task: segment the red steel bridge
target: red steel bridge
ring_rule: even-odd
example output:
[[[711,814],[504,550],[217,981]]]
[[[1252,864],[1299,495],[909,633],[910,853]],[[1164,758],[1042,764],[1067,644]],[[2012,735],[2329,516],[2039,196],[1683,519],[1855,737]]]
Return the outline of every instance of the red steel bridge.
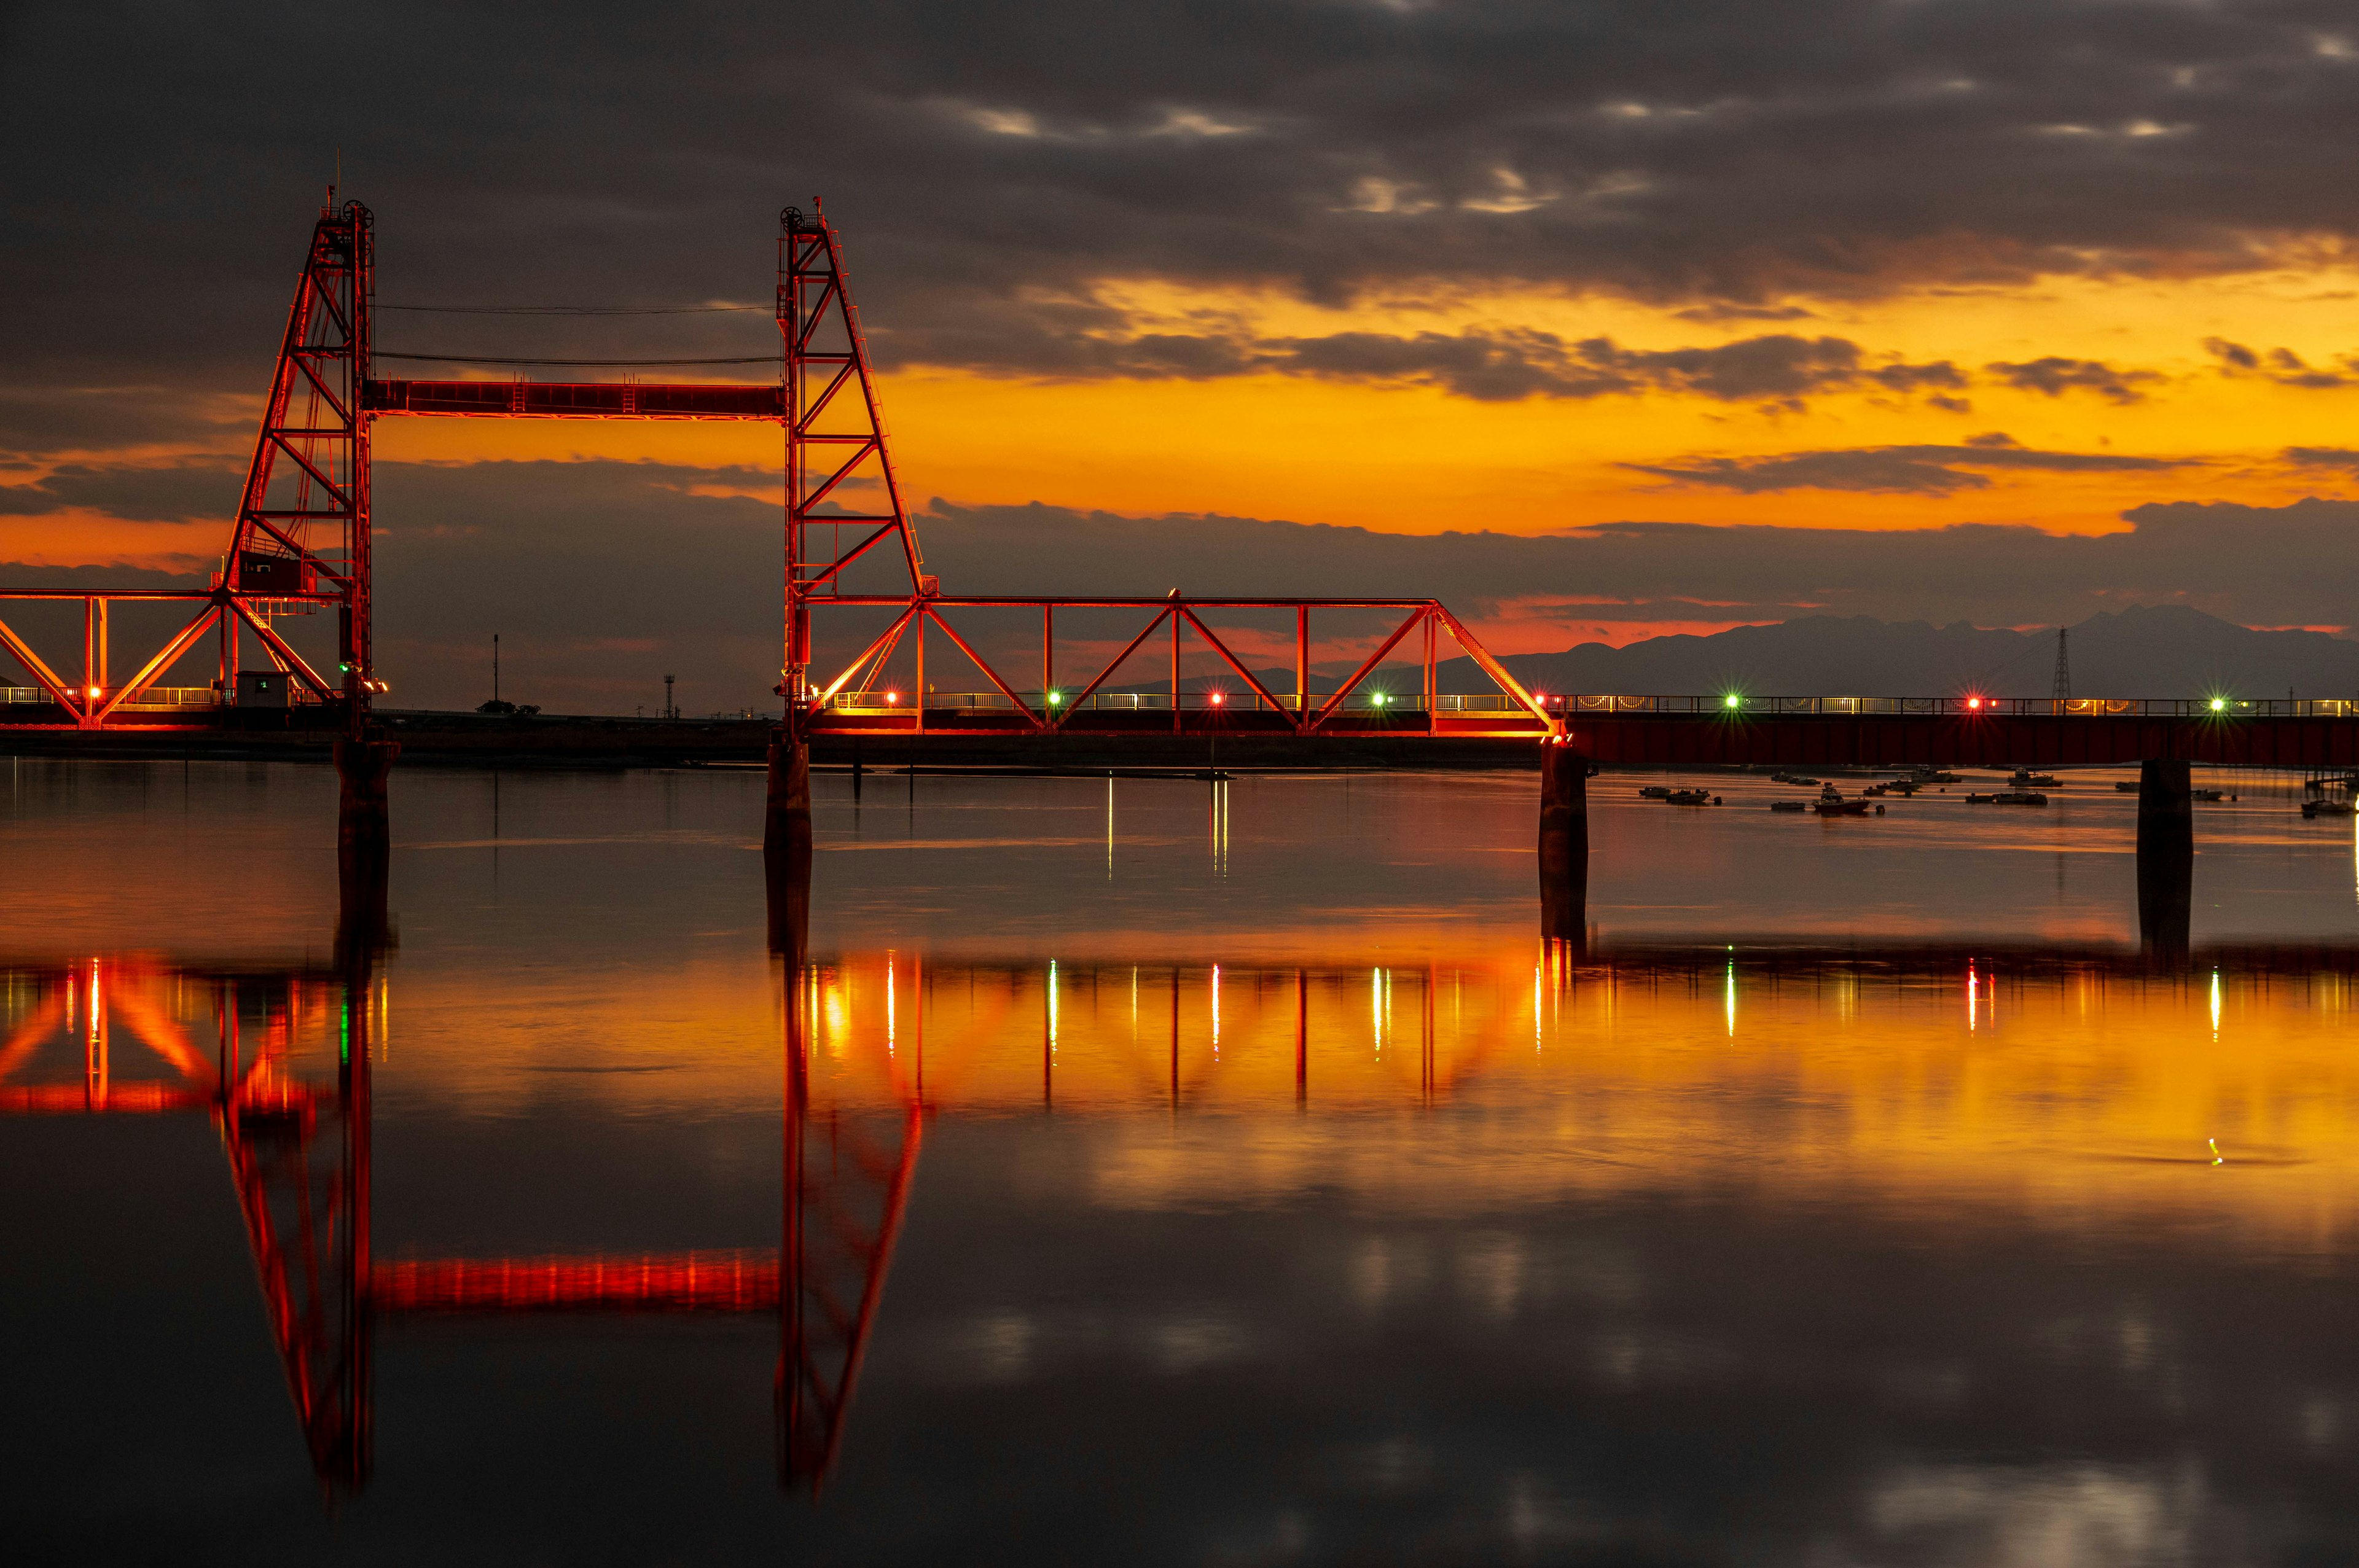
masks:
[[[1034,740],[1207,734],[1277,741],[1315,737],[1554,740],[1595,761],[1625,763],[2124,762],[2158,758],[2288,766],[2359,764],[2359,706],[2349,702],[2169,701],[1577,695],[1528,692],[1439,600],[1293,597],[960,597],[928,572],[897,471],[839,234],[819,211],[784,211],[776,257],[779,379],[756,384],[383,378],[375,339],[374,223],[367,208],[332,196],[314,224],[277,357],[262,420],[215,580],[205,589],[105,592],[0,589],[0,643],[32,684],[0,689],[0,730],[181,730],[286,724],[361,734],[386,685],[373,657],[370,457],[374,424],[387,417],[759,421],[784,428],[783,636],[777,687],[794,736]],[[134,666],[114,654],[116,614],[146,621],[156,645]],[[204,685],[166,684],[199,658],[210,665]]]
[[[1553,727],[1539,707],[1440,603],[1429,599],[954,598],[926,570],[890,453],[872,365],[835,232],[817,212],[784,211],[777,255],[780,379],[766,384],[381,379],[375,364],[374,220],[365,206],[332,200],[317,220],[282,339],[247,476],[215,580],[205,589],[124,592],[0,589],[0,644],[24,667],[29,687],[0,688],[0,726],[46,730],[201,729],[262,711],[287,722],[360,733],[383,692],[372,643],[370,449],[375,422],[389,417],[756,420],[785,428],[784,633],[777,688],[796,732],[986,730],[1032,734],[1177,732],[1236,726],[1304,735],[1366,731],[1541,738]],[[1313,613],[1382,619],[1358,674],[1314,692],[1310,671]],[[1081,645],[1120,650],[1066,691],[1058,686],[1056,621],[1059,613],[1132,622],[1112,634],[1097,624]],[[1238,614],[1291,633],[1294,676],[1281,695],[1233,647]],[[1015,612],[1039,627],[1038,678],[1004,673],[975,624]],[[129,604],[178,611],[150,655],[126,672],[114,652],[115,611]],[[1472,700],[1438,692],[1435,672],[1450,643],[1473,659],[1496,688]],[[1163,693],[1111,684],[1134,655],[1152,653],[1167,633],[1171,664]],[[831,672],[814,665],[814,622],[840,610],[849,661]],[[1182,690],[1182,647],[1234,676],[1234,692]],[[306,657],[289,618],[333,612],[332,649]],[[1416,695],[1367,683],[1387,658],[1422,672]],[[211,639],[207,684],[166,685]],[[51,657],[10,620],[46,615]],[[79,611],[79,651],[58,655],[64,618]],[[969,696],[940,694],[952,663]],[[895,671],[897,654],[911,668],[906,701]]]

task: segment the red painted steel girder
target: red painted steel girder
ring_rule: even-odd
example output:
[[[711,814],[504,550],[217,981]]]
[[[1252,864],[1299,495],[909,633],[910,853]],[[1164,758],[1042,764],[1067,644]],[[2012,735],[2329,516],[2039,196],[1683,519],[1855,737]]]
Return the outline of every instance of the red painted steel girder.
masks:
[[[560,383],[524,381],[369,380],[363,388],[362,407],[370,416],[427,416],[506,418],[588,418],[782,420],[785,396],[778,384]]]

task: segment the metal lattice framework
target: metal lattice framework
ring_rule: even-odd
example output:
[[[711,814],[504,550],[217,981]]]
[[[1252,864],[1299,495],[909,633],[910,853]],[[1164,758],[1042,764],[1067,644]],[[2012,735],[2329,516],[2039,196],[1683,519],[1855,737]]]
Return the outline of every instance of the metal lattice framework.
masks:
[[[71,679],[40,655],[27,636],[0,618],[0,643],[27,671],[51,711],[14,727],[81,729],[181,727],[236,696],[243,632],[257,640],[282,684],[260,683],[284,708],[291,696],[326,706],[356,734],[381,684],[375,677],[371,640],[369,428],[363,397],[370,366],[374,255],[373,218],[357,201],[336,208],[332,200],[317,220],[283,333],[263,416],[220,571],[208,590],[105,592],[0,589],[0,603],[80,602],[83,611],[81,678]],[[110,608],[117,602],[192,604],[193,611],[126,680],[112,678]],[[330,608],[337,611],[336,670],[324,674],[295,650],[274,622]],[[209,688],[158,688],[160,679],[210,633],[219,639],[218,675]]]
[[[184,728],[212,723],[239,692],[240,642],[250,633],[286,683],[277,696],[358,735],[378,692],[372,642],[370,452],[372,422],[386,416],[764,420],[785,428],[783,633],[777,689],[799,730],[1005,729],[1016,732],[1263,730],[1298,734],[1546,735],[1553,720],[1437,600],[1301,598],[946,598],[928,572],[895,468],[873,365],[837,234],[818,206],[781,213],[776,293],[782,360],[777,384],[378,380],[373,363],[374,232],[368,210],[331,200],[314,226],[219,577],[208,591],[0,590],[0,601],[80,600],[84,613],[82,678],[70,679],[1,617],[0,642],[38,682],[0,722],[15,728]],[[1327,692],[1311,690],[1311,613],[1390,612],[1399,619],[1355,676]],[[1058,611],[1130,611],[1136,619],[1103,645],[1128,644],[1069,701],[1055,686]],[[186,601],[194,612],[127,681],[114,681],[109,669],[109,605],[116,601]],[[1274,690],[1211,621],[1213,611],[1292,612],[1297,644],[1291,690]],[[1040,686],[1001,673],[971,620],[1015,609],[1038,614]],[[814,679],[814,613],[825,608],[887,614],[890,623],[832,678]],[[1174,653],[1167,703],[1147,719],[1142,690],[1109,691],[1121,665],[1166,629]],[[929,708],[922,667],[929,628],[974,667],[987,690]],[[278,631],[277,619],[332,608],[338,613],[336,671],[314,668]],[[1498,690],[1468,699],[1437,690],[1437,651],[1446,640],[1463,649]],[[1244,683],[1235,694],[1183,692],[1177,670],[1182,642],[1190,640]],[[211,687],[165,689],[157,683],[210,632],[220,637],[219,670]],[[1419,696],[1368,688],[1370,674],[1404,644],[1423,655]],[[868,700],[887,663],[907,644],[921,665],[908,704]],[[886,559],[897,565],[895,592],[855,589],[850,575]]]

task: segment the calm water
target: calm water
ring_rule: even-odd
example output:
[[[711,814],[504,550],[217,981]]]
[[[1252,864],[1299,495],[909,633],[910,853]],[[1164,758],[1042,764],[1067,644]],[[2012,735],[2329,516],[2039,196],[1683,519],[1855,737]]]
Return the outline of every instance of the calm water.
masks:
[[[821,776],[809,968],[790,973],[766,951],[757,773],[396,773],[391,951],[356,968],[334,953],[333,775],[292,765],[0,764],[0,1487],[14,1553],[47,1560],[589,1563],[1053,1561],[2014,1564],[2337,1563],[2359,1558],[2358,864],[2350,822],[2302,821],[2288,783],[2238,780],[2239,801],[2199,807],[2192,964],[2157,970],[2137,958],[2131,800],[2093,773],[2035,813],[1922,795],[1864,821],[1773,816],[1767,783],[1724,784],[1716,811],[1639,803],[1633,776],[1596,780],[1588,952],[1543,954],[1531,895],[1532,776],[1027,780]]]

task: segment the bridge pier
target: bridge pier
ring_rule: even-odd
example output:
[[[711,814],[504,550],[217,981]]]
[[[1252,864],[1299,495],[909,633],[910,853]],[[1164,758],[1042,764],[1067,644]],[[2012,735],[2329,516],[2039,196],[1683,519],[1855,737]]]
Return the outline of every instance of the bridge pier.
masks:
[[[334,743],[334,758],[340,779],[338,838],[339,906],[338,947],[350,954],[381,953],[387,940],[390,830],[388,773],[401,748],[372,729],[356,737],[340,737]]]
[[[2184,956],[2190,944],[2193,843],[2190,763],[2184,760],[2148,760],[2141,762],[2136,833],[2136,871],[2141,946],[2158,957]]]
[[[810,749],[808,738],[790,715],[788,722],[774,731],[768,749],[764,851],[770,950],[787,956],[794,967],[801,965],[807,944],[812,846],[810,794]]]
[[[1586,780],[1591,761],[1560,738],[1541,741],[1540,794],[1538,855],[1543,940],[1580,944],[1585,940],[1585,900],[1589,854]]]

